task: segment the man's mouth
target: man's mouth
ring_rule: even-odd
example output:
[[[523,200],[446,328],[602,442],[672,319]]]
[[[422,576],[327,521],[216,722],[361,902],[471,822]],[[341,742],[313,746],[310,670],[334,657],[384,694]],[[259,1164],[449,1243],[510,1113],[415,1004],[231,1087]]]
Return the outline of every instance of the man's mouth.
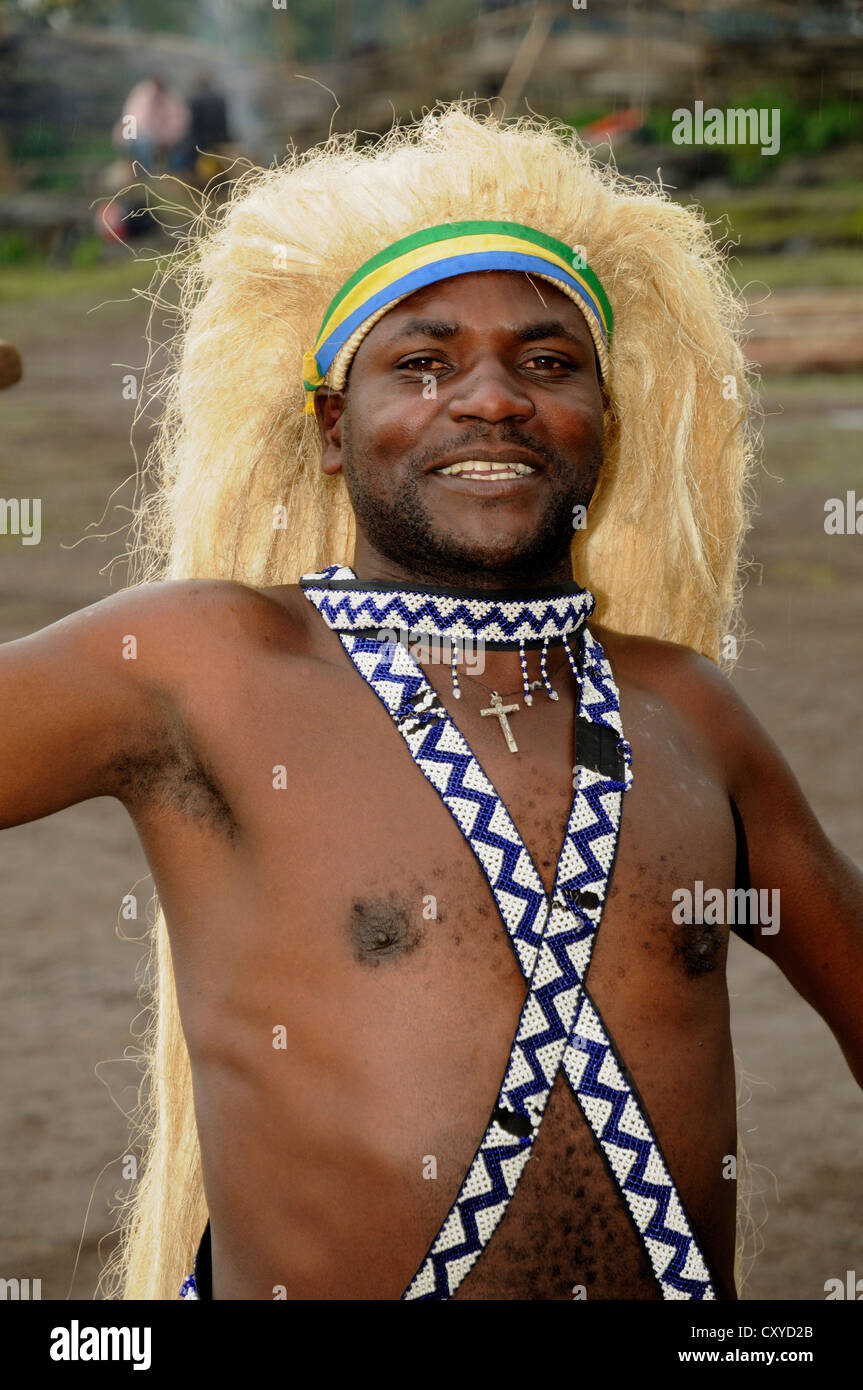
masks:
[[[451,476],[486,482],[496,482],[510,480],[529,475],[536,471],[532,466],[518,462],[502,462],[470,459],[456,462],[436,471],[443,476]]]

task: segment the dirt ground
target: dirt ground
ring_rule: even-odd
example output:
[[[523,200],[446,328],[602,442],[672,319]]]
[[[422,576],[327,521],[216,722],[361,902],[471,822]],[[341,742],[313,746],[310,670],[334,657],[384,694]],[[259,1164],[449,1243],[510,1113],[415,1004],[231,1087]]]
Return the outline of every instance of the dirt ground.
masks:
[[[42,1278],[45,1298],[92,1298],[98,1273],[97,1242],[111,1229],[110,1201],[128,1186],[121,1175],[127,1135],[123,1112],[133,1100],[138,1074],[123,1054],[131,1045],[140,945],[118,939],[119,902],[133,888],[139,899],[139,922],[123,922],[124,933],[144,932],[151,884],[131,823],[117,802],[101,798],[0,836],[0,879],[3,885],[3,967],[0,982],[0,1276]],[[863,668],[863,537],[824,534],[824,501],[853,487],[863,416],[860,376],[767,377],[767,468],[759,483],[763,504],[748,547],[758,563],[746,590],[745,613],[750,635],[733,680],[784,751],[829,836],[863,866],[863,810],[859,716]],[[102,513],[107,497],[130,473],[129,423],[133,404],[123,399],[121,378],[141,368],[141,308],[115,303],[87,315],[100,296],[0,305],[0,334],[19,343],[26,364],[23,383],[0,397],[0,494],[44,499],[41,545],[24,547],[18,537],[0,536],[0,641],[22,636],[123,585],[122,566],[110,578],[99,570],[122,549],[122,538],[77,540],[90,522],[103,533],[123,525],[124,512]],[[756,1179],[752,1209],[760,1251],[743,1294],[747,1298],[821,1299],[826,1279],[863,1269],[860,1181],[863,1144],[863,1099],[829,1030],[764,957],[734,941],[729,968],[735,1046],[748,1097],[739,1121]]]

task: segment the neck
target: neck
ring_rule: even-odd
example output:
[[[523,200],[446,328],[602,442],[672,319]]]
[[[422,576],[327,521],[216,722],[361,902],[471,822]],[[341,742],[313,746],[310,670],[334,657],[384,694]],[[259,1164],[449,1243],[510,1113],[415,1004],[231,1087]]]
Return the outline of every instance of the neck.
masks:
[[[381,554],[362,537],[358,536],[352,568],[359,579],[373,581],[387,581],[408,584],[418,584],[468,590],[472,592],[511,592],[514,598],[519,597],[525,590],[574,582],[570,557],[566,554],[556,564],[541,564],[530,572],[480,569],[471,569],[469,573],[447,566],[418,566],[400,564]]]
[[[518,650],[496,651],[486,649],[482,653],[481,668],[474,662],[457,662],[460,676],[476,677],[482,684],[476,692],[483,702],[487,701],[488,691],[483,687],[490,687],[502,695],[518,694],[522,687],[523,677]],[[561,656],[563,645],[558,642],[549,646],[547,656],[547,668],[550,675],[554,668],[558,668],[559,686],[566,685],[565,658]],[[541,675],[541,650],[527,650],[524,654],[529,681],[539,680]],[[462,683],[463,693],[473,683],[469,680]],[[424,663],[418,659],[420,665],[431,666],[435,664],[431,661]]]

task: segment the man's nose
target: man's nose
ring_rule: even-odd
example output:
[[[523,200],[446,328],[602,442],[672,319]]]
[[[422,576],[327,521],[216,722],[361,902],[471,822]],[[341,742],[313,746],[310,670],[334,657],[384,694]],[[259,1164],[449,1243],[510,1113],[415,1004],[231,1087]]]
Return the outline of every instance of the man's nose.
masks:
[[[449,402],[449,413],[453,420],[472,418],[495,423],[511,418],[526,420],[535,414],[535,406],[519,380],[501,364],[486,361],[465,372]]]

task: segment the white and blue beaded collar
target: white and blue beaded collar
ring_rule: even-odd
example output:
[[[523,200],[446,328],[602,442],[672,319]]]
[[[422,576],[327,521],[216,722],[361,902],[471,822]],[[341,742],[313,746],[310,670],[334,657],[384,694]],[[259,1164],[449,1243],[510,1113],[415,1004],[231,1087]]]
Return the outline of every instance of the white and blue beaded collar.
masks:
[[[391,631],[397,627],[420,638],[448,639],[452,645],[453,693],[460,698],[456,666],[459,644],[472,643],[493,650],[519,649],[526,704],[532,703],[524,653],[527,648],[542,646],[542,675],[550,698],[557,699],[546,674],[546,652],[550,640],[563,641],[576,680],[581,678],[568,639],[580,633],[595,606],[594,596],[574,582],[528,588],[517,598],[510,592],[431,586],[400,581],[358,579],[350,566],[333,564],[321,571],[300,576],[299,584],[331,630],[357,633]]]

